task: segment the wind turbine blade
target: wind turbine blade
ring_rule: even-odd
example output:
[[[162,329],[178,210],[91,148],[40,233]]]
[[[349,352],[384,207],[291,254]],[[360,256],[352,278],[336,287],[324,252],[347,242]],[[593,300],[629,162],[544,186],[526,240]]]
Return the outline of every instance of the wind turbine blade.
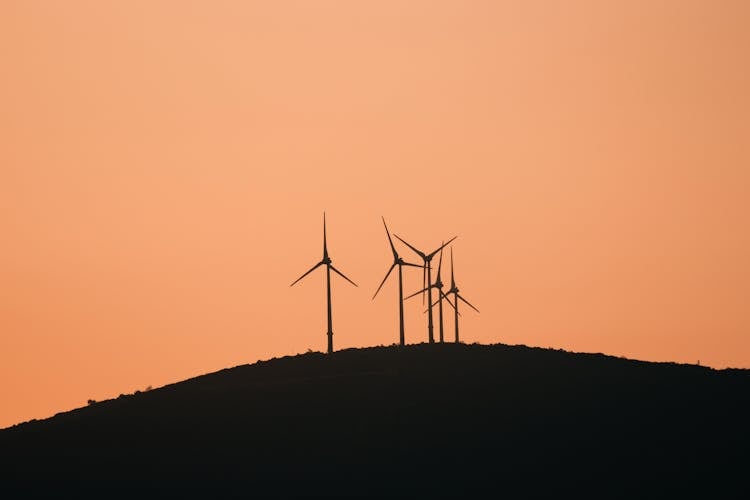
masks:
[[[449,240],[448,241],[443,243],[440,247],[425,257],[429,258],[433,256],[443,249],[444,247],[453,241],[458,237],[456,236],[455,236]]]
[[[323,246],[323,256],[324,260],[328,258],[327,244],[326,231],[326,220],[325,213],[324,211],[323,218],[323,223],[324,221],[323,227],[324,231]]]
[[[441,247],[439,259],[439,264],[437,272],[436,281],[436,282],[440,281],[441,274],[442,258],[443,254],[442,249],[442,247],[446,245],[442,245]]]
[[[322,261],[315,265],[309,270],[306,272],[291,284],[290,287],[292,286],[301,280],[306,276],[312,272],[317,268],[322,265],[324,265]]]
[[[479,313],[480,311],[474,306],[465,299],[459,294],[456,294],[456,295],[459,299],[465,303],[477,312]]]
[[[441,301],[443,299],[457,312],[460,317],[461,313],[457,311],[454,305],[449,299],[447,295],[448,294],[443,293],[441,289],[440,293],[441,297]]]
[[[332,270],[338,274],[343,278],[348,281],[356,287],[359,286],[341,272],[334,267],[333,265],[329,264],[329,265],[331,269]]]
[[[451,245],[451,289],[455,289],[454,271],[453,256],[453,249]]]
[[[404,298],[404,300],[411,298],[419,294],[426,292],[429,287],[426,288],[421,290],[420,290]]]
[[[407,262],[402,262],[401,265],[404,266],[408,266],[412,267],[423,268],[423,266]]]
[[[395,262],[389,269],[387,273],[377,289],[375,293],[372,298],[373,300],[382,287],[392,271],[397,264]]]
[[[393,243],[392,239],[386,224],[384,217],[381,216],[388,238],[391,249],[394,256],[394,259],[398,259],[398,254]]]
[[[454,309],[455,311],[455,307],[450,301],[446,294],[441,291],[441,297],[432,304],[433,307],[437,305],[440,301],[441,300],[445,299]],[[457,311],[458,315],[461,316],[461,313]],[[429,310],[428,309],[424,311],[422,312],[425,313]]]
[[[426,255],[422,252],[417,249],[397,235],[393,235],[397,238],[408,247],[423,259],[423,260],[426,259]]]

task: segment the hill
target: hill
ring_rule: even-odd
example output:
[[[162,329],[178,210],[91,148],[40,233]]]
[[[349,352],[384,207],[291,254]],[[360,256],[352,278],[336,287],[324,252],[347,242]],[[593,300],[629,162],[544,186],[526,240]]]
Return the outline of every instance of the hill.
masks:
[[[0,479],[155,481],[178,488],[228,488],[247,493],[408,495],[527,492],[599,492],[605,496],[651,492],[680,493],[744,492],[749,462],[750,370],[717,370],[691,365],[643,362],[602,355],[503,345],[422,345],[343,350],[330,355],[311,353],[235,367],[141,393],[99,403],[0,431]]]

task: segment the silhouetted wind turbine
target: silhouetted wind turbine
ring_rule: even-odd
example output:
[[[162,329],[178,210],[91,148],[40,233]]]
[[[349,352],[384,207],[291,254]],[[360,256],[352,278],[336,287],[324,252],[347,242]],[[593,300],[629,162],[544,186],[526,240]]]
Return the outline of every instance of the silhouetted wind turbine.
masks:
[[[333,352],[332,312],[331,303],[331,269],[335,272],[355,286],[357,286],[355,283],[334,267],[328,254],[326,238],[326,228],[325,211],[324,214],[323,254],[323,259],[291,284],[290,287],[298,282],[317,268],[322,265],[326,266],[327,305],[328,347],[327,351],[329,354]]]
[[[397,235],[395,235],[400,241],[406,245],[413,251],[422,258],[424,264],[423,269],[426,269],[427,279],[425,283],[423,272],[423,285],[424,289],[416,293],[424,292],[426,289],[428,296],[428,339],[430,343],[434,343],[432,306],[432,287],[428,286],[431,282],[431,259],[448,244],[455,240],[455,236],[443,244],[431,253],[427,254],[417,249]]]
[[[403,300],[402,267],[407,266],[422,268],[422,266],[404,261],[398,254],[393,243],[383,216],[382,219],[393,255],[394,261],[371,299],[374,299],[395,267],[398,266],[398,270],[399,312],[399,320],[400,334],[399,338],[401,346],[405,345],[404,323]]]
[[[459,325],[458,316],[459,318],[458,303],[459,299],[465,303],[479,314],[479,310],[475,307],[459,294],[459,290],[455,282],[454,276],[453,255],[453,251],[451,246],[451,286],[447,293],[446,291],[445,298],[448,299],[447,295],[453,294],[455,304],[453,304],[455,312],[455,323],[454,327],[455,335],[455,343],[459,343]]]
[[[434,288],[438,290],[438,300],[431,305],[439,304],[439,342],[443,344],[444,340],[443,303],[442,302],[444,298],[448,298],[442,290],[444,284],[441,279],[442,253],[443,253],[441,248],[440,253],[439,264],[435,282],[430,284],[425,288],[414,293],[407,297],[407,299]],[[453,308],[453,303],[448,302]]]

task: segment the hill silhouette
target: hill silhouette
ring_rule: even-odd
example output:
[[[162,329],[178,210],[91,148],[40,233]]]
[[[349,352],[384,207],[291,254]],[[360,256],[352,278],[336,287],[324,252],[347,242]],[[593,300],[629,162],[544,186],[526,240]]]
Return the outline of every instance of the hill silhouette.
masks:
[[[607,497],[643,493],[742,492],[747,484],[750,407],[750,371],[637,361],[596,354],[579,354],[556,350],[502,345],[425,344],[402,347],[381,347],[292,356],[226,369],[153,390],[89,405],[42,421],[32,421],[0,431],[0,479],[146,480],[181,488],[231,488],[247,494],[396,495],[454,494],[526,492],[598,492]]]

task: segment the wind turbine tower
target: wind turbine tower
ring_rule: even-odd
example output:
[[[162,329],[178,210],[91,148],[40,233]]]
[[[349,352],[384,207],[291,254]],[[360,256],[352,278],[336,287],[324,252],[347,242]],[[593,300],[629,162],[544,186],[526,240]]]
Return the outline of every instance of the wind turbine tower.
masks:
[[[456,236],[444,243],[438,248],[431,253],[427,254],[417,249],[397,235],[395,235],[398,239],[418,255],[423,260],[423,285],[424,289],[417,293],[424,292],[426,289],[428,296],[428,337],[429,343],[434,343],[433,323],[432,302],[432,287],[428,286],[431,282],[431,261],[433,257],[447,245],[457,238]],[[425,280],[424,270],[426,270],[426,283]]]
[[[383,218],[383,222],[392,252],[394,260],[393,263],[384,277],[372,298],[374,301],[374,299],[395,267],[398,266],[398,280],[399,302],[399,339],[401,347],[405,345],[404,320],[404,316],[403,303],[404,299],[403,294],[403,289],[402,266],[408,266],[421,268],[422,266],[404,261],[399,255],[395,248],[386,224],[384,217]]]
[[[327,351],[330,355],[333,351],[332,310],[331,303],[331,272],[332,270],[346,280],[356,287],[357,285],[332,265],[332,261],[328,253],[326,235],[326,220],[324,211],[323,218],[323,259],[306,272],[291,284],[290,287],[294,285],[320,266],[326,265],[326,284],[327,306],[327,332],[328,342]]]
[[[451,287],[445,295],[447,300],[447,295],[454,294],[454,302],[453,306],[455,311],[455,322],[454,326],[455,338],[455,343],[459,343],[459,313],[458,308],[460,300],[479,313],[480,311],[459,294],[459,290],[455,282],[454,276],[453,255],[453,251],[451,246]]]
[[[447,299],[446,295],[442,290],[444,285],[441,279],[442,255],[442,250],[440,250],[439,264],[435,282],[430,284],[422,290],[416,292],[407,297],[407,299],[413,297],[430,289],[435,288],[438,292],[438,299],[432,304],[433,306],[437,304],[439,308],[439,342],[444,343],[444,332],[443,309],[443,299]],[[450,300],[447,300],[448,304],[454,307]]]

